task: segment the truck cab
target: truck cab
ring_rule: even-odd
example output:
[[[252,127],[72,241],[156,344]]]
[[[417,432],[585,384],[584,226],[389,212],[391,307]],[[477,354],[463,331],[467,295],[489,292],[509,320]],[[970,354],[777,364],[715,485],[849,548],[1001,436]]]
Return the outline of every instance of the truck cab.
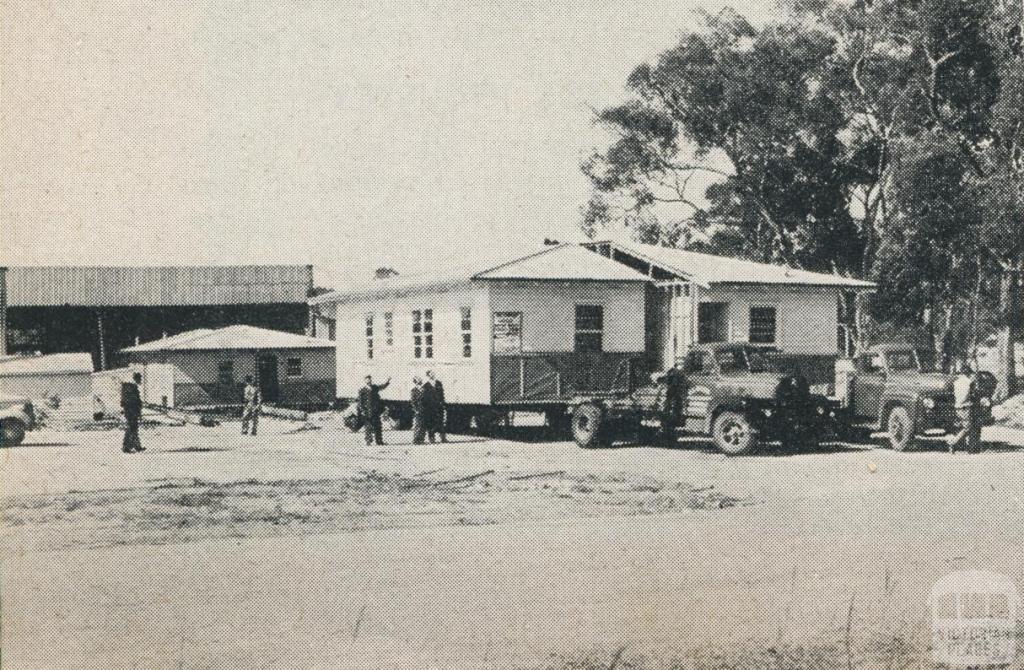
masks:
[[[896,450],[902,451],[912,446],[915,438],[927,434],[956,432],[957,424],[952,387],[954,375],[932,371],[915,348],[908,344],[884,344],[869,348],[848,361],[844,372],[837,367],[836,390],[853,423],[872,430],[884,430],[888,432],[891,446]],[[990,419],[990,398],[994,388],[986,373],[979,373],[979,389],[983,396],[983,419]]]
[[[811,446],[832,433],[838,405],[823,396],[811,394],[805,381],[796,376],[780,371],[774,361],[780,352],[776,348],[745,343],[715,343],[695,346],[685,357],[680,373],[669,371],[651,376],[653,383],[621,396],[581,397],[574,402],[573,432],[578,445],[586,447],[598,445],[608,426],[626,428],[650,421],[660,423],[663,434],[677,430],[711,436],[716,446],[728,456],[749,453],[763,440],[778,440],[803,447]],[[670,408],[667,398],[671,376],[682,373],[682,407]]]

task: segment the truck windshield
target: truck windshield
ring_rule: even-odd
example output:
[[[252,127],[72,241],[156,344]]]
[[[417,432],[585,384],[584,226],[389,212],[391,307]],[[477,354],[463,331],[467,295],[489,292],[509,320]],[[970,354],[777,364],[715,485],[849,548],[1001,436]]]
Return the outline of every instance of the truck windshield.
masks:
[[[752,348],[750,349],[734,349],[716,352],[715,356],[719,369],[724,374],[733,374],[747,372],[762,372],[775,371],[775,366],[768,356],[767,352]]]
[[[886,354],[887,363],[890,370],[896,371],[919,370],[919,365],[918,360],[915,352],[911,350],[905,351],[891,351]]]

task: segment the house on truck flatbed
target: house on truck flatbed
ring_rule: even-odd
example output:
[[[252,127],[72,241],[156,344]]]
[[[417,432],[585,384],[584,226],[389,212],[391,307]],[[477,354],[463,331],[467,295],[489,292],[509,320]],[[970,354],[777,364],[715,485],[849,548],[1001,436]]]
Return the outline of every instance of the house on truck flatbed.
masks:
[[[646,373],[644,302],[648,276],[573,244],[560,244],[500,265],[481,266],[464,270],[442,268],[428,276],[393,276],[313,298],[309,302],[320,318],[333,320],[336,341],[338,397],[353,398],[368,373],[378,382],[393,380],[381,397],[392,406],[409,401],[411,377],[432,368],[445,385],[448,405],[465,407],[469,412],[487,407],[560,410],[574,394],[626,389],[635,377]]]
[[[666,369],[685,356],[692,345],[722,342],[745,342],[775,346],[783,352],[781,367],[800,372],[813,384],[833,382],[836,357],[852,355],[855,314],[854,294],[874,290],[874,283],[840,276],[633,242],[599,241],[583,244],[586,248],[646,275],[650,282],[645,298],[648,365],[653,369]]]

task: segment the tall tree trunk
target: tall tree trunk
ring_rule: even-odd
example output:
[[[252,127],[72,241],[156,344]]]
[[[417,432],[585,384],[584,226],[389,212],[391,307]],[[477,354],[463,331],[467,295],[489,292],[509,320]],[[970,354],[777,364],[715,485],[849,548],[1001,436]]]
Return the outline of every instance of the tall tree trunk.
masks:
[[[996,398],[1003,399],[1014,395],[1018,392],[1015,359],[1015,345],[1020,340],[1022,319],[1021,310],[1020,281],[1020,262],[1004,268],[1000,282],[998,349],[999,369],[998,368]]]

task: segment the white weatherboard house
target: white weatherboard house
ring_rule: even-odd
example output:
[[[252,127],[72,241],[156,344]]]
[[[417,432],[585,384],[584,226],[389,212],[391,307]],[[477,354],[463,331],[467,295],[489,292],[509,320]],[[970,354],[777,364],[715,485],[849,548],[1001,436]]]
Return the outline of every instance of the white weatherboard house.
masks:
[[[849,326],[853,321],[851,293],[873,290],[874,283],[834,275],[639,243],[603,241],[584,244],[586,248],[645,274],[651,281],[646,302],[649,362],[654,367],[669,367],[694,344],[721,342],[746,342],[773,345],[781,349],[792,366],[799,368],[813,381],[824,381],[831,377],[836,356],[848,355],[851,344]]]
[[[335,321],[338,397],[353,398],[368,373],[379,383],[390,377],[393,383],[381,394],[391,404],[408,401],[412,376],[433,369],[445,384],[449,405],[530,407],[540,409],[561,403],[577,392],[628,388],[632,375],[643,372],[645,359],[644,298],[648,276],[573,244],[561,244],[503,264],[459,270],[443,269],[428,276],[394,276],[313,298],[310,305],[324,318]]]

